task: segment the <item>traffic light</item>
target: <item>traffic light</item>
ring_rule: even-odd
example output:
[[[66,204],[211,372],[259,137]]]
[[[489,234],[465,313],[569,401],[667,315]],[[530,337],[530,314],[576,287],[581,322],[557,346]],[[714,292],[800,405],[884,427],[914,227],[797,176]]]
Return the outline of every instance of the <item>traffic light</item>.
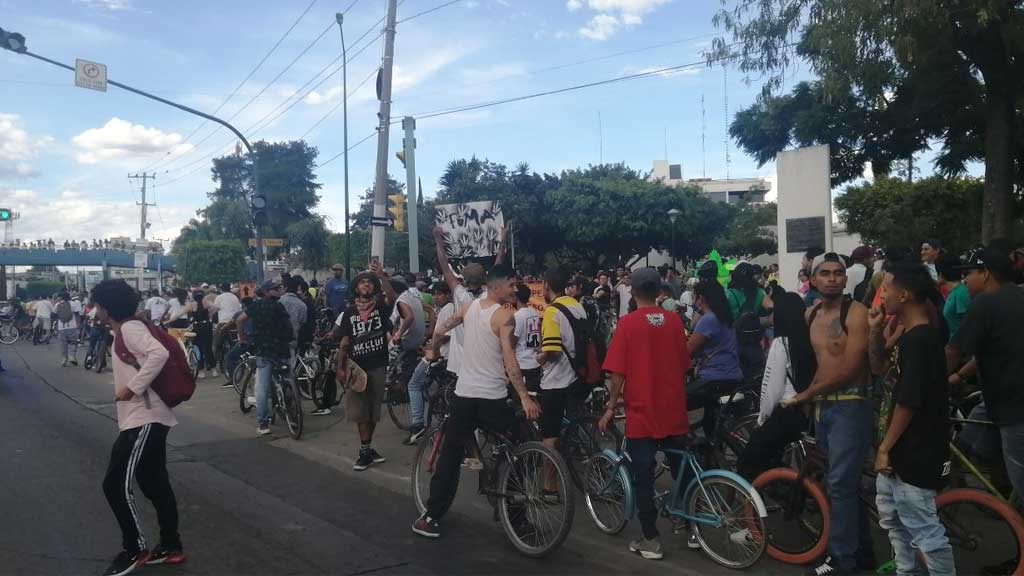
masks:
[[[0,28],[0,49],[5,49],[20,53],[26,52],[27,50],[25,37],[21,34],[6,31]]]
[[[252,215],[254,225],[259,226],[267,225],[269,220],[267,212],[267,204],[266,197],[261,195],[252,195],[250,198],[250,204]]]
[[[10,209],[4,208],[0,208],[0,222],[4,222],[12,220],[12,213]]]
[[[394,229],[399,232],[405,231],[407,206],[406,204],[407,200],[404,194],[399,193],[387,196],[393,205],[387,209],[394,219]]]

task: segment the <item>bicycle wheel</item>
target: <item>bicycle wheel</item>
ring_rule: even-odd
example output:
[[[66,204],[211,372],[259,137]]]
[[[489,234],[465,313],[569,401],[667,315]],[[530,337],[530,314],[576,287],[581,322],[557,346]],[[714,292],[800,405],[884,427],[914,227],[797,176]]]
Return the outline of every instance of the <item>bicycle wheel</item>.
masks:
[[[197,347],[190,345],[186,346],[187,352],[187,360],[189,368],[193,381],[197,380],[200,366],[200,362],[199,353]]]
[[[567,465],[572,481],[576,488],[582,492],[586,490],[586,478],[588,470],[589,461],[599,450],[589,431],[578,421],[574,421],[562,431],[558,444],[559,451]]]
[[[627,491],[631,489],[630,479],[626,470],[604,453],[598,453],[589,460],[587,468],[585,498],[588,510],[598,529],[607,534],[613,535],[622,531],[628,522],[629,518]]]
[[[236,373],[233,379],[236,389],[239,393],[239,406],[242,413],[247,413],[256,405],[253,372],[247,368],[243,370],[241,374],[238,374],[239,370],[247,363],[242,363],[236,369]]]
[[[768,537],[767,553],[772,558],[781,562],[800,565],[808,564],[822,557],[826,552],[830,527],[830,510],[827,497],[819,484],[811,479],[805,478],[798,484],[798,471],[787,468],[776,468],[764,472],[755,479],[753,484],[764,501],[768,514],[765,520]]]
[[[296,440],[300,439],[303,431],[303,413],[301,405],[301,399],[298,390],[297,384],[291,379],[279,379],[276,384],[276,388],[278,391],[278,399],[291,437]]]
[[[410,408],[408,390],[404,387],[399,390],[397,386],[392,386],[386,391],[385,400],[390,418],[400,430],[407,431],[411,430],[411,412]]]
[[[312,401],[312,383],[314,382],[319,371],[319,363],[317,359],[299,358],[296,363],[295,370],[295,378],[298,385],[298,390],[302,398]]]
[[[569,486],[570,478],[566,464],[557,452],[538,442],[530,441],[517,446],[511,462],[502,462],[499,472],[498,491],[501,495],[498,506],[499,518],[508,537],[519,552],[530,557],[542,557],[557,549],[564,541],[572,526],[574,514],[574,496]],[[554,490],[550,492],[543,491],[547,480]]]
[[[743,485],[726,476],[711,476],[700,479],[701,485],[691,490],[687,506],[688,514],[695,517],[714,518],[720,521],[718,525],[693,522],[690,528],[706,554],[719,565],[733,569],[747,568],[757,562],[764,553],[766,545],[764,522],[757,512],[754,498]]]
[[[16,326],[12,323],[4,323],[0,325],[0,343],[7,345],[13,345],[20,339],[20,332]]]
[[[247,381],[253,377],[253,367],[249,361],[242,361],[237,364],[230,376],[230,379],[236,392],[243,397],[245,388],[248,383]]]
[[[439,460],[444,437],[440,428],[434,428],[419,440],[411,478],[414,500],[418,513],[422,515],[426,512],[426,506],[430,491],[430,483]],[[458,477],[455,477],[455,490],[457,490]]]
[[[953,489],[938,495],[935,502],[938,514],[953,550],[957,572],[963,574],[997,573],[1002,574],[1024,574],[1024,561],[1020,558],[1024,548],[1024,521],[1014,508],[988,493],[975,489]]]

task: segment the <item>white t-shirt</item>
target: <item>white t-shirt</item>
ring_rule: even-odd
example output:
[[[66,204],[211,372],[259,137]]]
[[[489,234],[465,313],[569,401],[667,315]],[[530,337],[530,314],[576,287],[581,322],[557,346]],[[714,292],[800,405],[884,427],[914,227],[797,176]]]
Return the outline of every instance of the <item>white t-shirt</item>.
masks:
[[[438,312],[435,324],[434,338],[441,337],[440,330],[449,319],[455,315],[455,307],[450,301]],[[449,341],[439,347],[439,353],[441,357],[448,358],[451,345],[451,338]]]
[[[514,333],[517,339],[516,348],[516,355],[518,363],[521,369],[534,369],[540,366],[536,356],[540,348],[542,319],[539,313],[533,308],[528,306],[516,311],[514,316],[516,325]]]
[[[758,426],[762,425],[781,402],[796,395],[792,380],[793,372],[788,350],[788,338],[780,337],[772,341],[768,355],[763,378],[758,421]]]
[[[146,301],[145,308],[150,314],[150,319],[155,322],[161,321],[168,308],[168,302],[159,296],[153,296]]]
[[[450,346],[448,360],[448,371],[458,374],[461,367],[463,353],[464,326],[460,325],[455,328],[451,333]],[[458,285],[453,293],[453,300],[456,313],[464,308],[480,297],[487,293],[484,289],[479,296],[474,296],[463,285]]]
[[[846,286],[844,290],[844,294],[852,296],[856,288],[865,278],[867,271],[866,267],[860,263],[855,263],[847,269],[847,279]]]
[[[408,289],[398,296],[390,319],[393,326],[398,327],[401,322],[398,303],[405,303],[413,313],[413,322],[403,338],[401,344],[404,350],[415,350],[422,346],[425,339],[426,325],[426,315],[421,298],[417,292]]]
[[[58,324],[57,329],[60,330],[76,329],[78,326],[76,317],[73,313],[81,314],[82,310],[81,302],[69,299],[68,303],[73,314],[68,322],[63,322],[58,319]]]
[[[217,324],[223,324],[230,322],[242,308],[239,299],[232,292],[226,292],[217,296],[214,301],[214,305],[217,309]]]
[[[47,299],[40,299],[35,306],[36,317],[42,319],[47,319],[51,318],[55,311],[53,304]]]
[[[176,298],[172,298],[168,303],[168,322],[173,322],[187,315],[190,310],[190,303],[187,299],[185,304],[183,304]]]
[[[626,316],[629,312],[629,304],[632,297],[631,292],[631,286],[621,283],[614,287],[619,296],[619,318]]]

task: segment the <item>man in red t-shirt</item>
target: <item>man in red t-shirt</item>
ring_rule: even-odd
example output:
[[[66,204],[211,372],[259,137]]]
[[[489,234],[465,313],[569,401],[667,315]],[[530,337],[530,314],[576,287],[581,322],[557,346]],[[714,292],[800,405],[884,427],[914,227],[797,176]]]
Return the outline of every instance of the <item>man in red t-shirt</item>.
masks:
[[[663,555],[656,526],[657,512],[654,502],[654,457],[658,450],[679,445],[678,438],[689,433],[685,387],[685,376],[691,362],[683,326],[679,315],[664,310],[655,304],[662,281],[654,268],[646,268],[633,273],[631,291],[637,310],[620,319],[603,366],[611,375],[612,382],[608,404],[598,426],[605,431],[613,418],[620,393],[624,391],[626,419],[626,447],[631,459],[630,466],[636,492],[639,517],[644,537],[630,543],[630,550],[647,559],[661,559]],[[670,458],[674,478],[678,470],[678,458]]]

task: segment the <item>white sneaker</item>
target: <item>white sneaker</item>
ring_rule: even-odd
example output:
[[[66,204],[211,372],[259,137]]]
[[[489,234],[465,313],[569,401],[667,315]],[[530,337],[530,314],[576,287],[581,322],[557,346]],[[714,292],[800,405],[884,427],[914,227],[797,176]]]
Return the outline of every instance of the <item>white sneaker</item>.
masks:
[[[205,379],[207,375],[205,371],[200,371],[198,374],[198,379]]]
[[[219,376],[219,374],[218,369],[214,368],[215,369],[212,369],[210,373],[212,378],[215,378]]]
[[[256,404],[256,400],[255,396],[249,396],[245,399],[250,405],[255,406]]]

